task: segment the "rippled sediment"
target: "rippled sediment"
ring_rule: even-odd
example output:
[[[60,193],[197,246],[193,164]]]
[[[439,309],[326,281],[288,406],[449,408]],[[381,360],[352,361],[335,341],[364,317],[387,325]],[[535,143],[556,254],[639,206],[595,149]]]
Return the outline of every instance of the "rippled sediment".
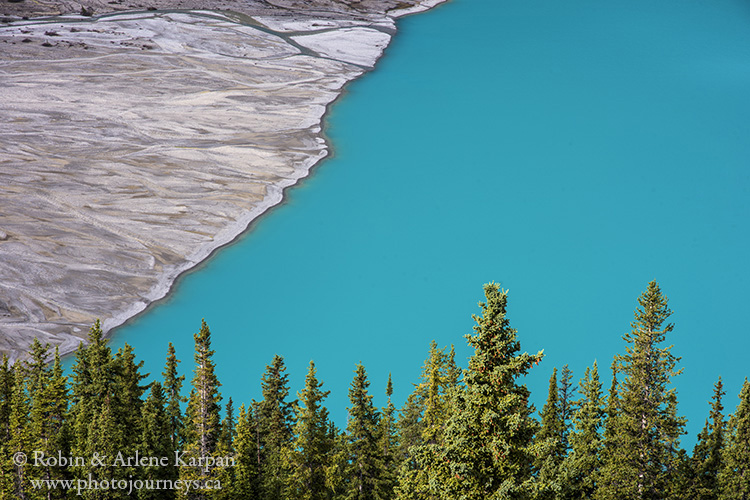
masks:
[[[329,151],[321,131],[321,119],[328,105],[339,95],[344,84],[372,67],[395,31],[394,13],[351,16],[281,15],[246,16],[208,11],[155,12],[109,14],[95,19],[78,16],[48,20],[17,20],[0,27],[0,82],[3,98],[0,122],[0,351],[15,359],[21,356],[35,336],[68,352],[75,348],[96,318],[102,318],[105,331],[117,326],[166,294],[176,277],[243,232],[252,220],[282,199],[282,190],[298,181]]]

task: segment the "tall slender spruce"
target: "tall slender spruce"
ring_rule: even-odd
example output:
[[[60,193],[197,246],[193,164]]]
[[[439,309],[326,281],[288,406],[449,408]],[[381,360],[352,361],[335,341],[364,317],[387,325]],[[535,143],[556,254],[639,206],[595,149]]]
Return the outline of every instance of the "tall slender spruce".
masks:
[[[355,375],[349,390],[349,398],[350,402],[347,432],[349,463],[347,474],[348,484],[346,495],[346,500],[383,500],[387,498],[382,482],[384,473],[383,462],[383,455],[380,440],[380,414],[374,406],[368,390],[370,384],[365,369],[362,364],[358,364],[355,371]]]
[[[327,408],[322,404],[330,392],[321,390],[323,383],[318,381],[314,362],[310,361],[304,389],[298,393],[299,403],[296,412],[296,422],[294,426],[294,438],[289,451],[290,470],[289,485],[286,496],[290,499],[309,500],[326,500],[330,496],[326,480],[326,471],[330,461],[330,454],[333,447],[333,438],[329,432],[330,425]]]
[[[283,500],[289,473],[288,461],[284,458],[289,449],[292,437],[293,411],[297,401],[288,401],[289,390],[285,364],[281,356],[276,355],[267,367],[262,379],[262,389],[263,399],[258,406],[257,420],[259,431],[261,498],[265,500]]]
[[[598,499],[637,500],[654,500],[666,497],[672,480],[670,475],[676,468],[679,455],[679,437],[683,433],[684,419],[676,415],[677,391],[670,386],[672,378],[681,372],[675,368],[679,359],[671,353],[671,346],[661,346],[675,327],[668,320],[672,312],[668,306],[668,300],[656,282],[652,280],[638,300],[639,306],[635,312],[631,332],[624,335],[626,354],[616,356],[617,372],[625,377],[616,386],[617,402],[613,414],[609,415],[608,436],[606,461],[602,469],[597,495]]]
[[[220,406],[221,396],[219,390],[220,384],[215,373],[215,365],[213,358],[215,351],[211,349],[211,333],[206,321],[202,320],[200,331],[194,335],[195,349],[194,359],[195,363],[194,376],[192,380],[192,387],[187,407],[186,418],[186,441],[184,449],[183,462],[188,465],[180,467],[180,478],[184,480],[204,480],[213,478],[218,474],[215,469],[202,465],[207,462],[209,457],[215,456],[220,433]],[[206,497],[206,492],[202,490],[192,490],[185,495],[189,498],[201,500]],[[191,460],[196,466],[190,466]]]

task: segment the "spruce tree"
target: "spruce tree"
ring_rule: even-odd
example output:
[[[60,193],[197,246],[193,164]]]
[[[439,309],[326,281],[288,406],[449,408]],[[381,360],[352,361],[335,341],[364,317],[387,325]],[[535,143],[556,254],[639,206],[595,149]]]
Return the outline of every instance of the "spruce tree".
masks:
[[[385,407],[381,409],[381,423],[380,434],[383,462],[382,490],[385,498],[392,498],[397,479],[397,464],[396,460],[397,438],[395,432],[395,407],[392,402],[391,398],[393,393],[393,388],[391,374],[389,373],[386,389],[387,403]]]
[[[573,399],[576,389],[572,384],[573,374],[566,363],[561,370],[559,382],[559,393],[558,397],[562,427],[561,441],[562,443],[563,455],[567,455],[570,449],[569,437],[571,429],[574,401]]]
[[[48,457],[58,455],[69,456],[69,449],[67,420],[68,404],[67,377],[64,376],[58,349],[55,349],[54,362],[51,368],[46,367],[46,360],[48,356],[48,346],[40,350],[36,348],[32,349],[32,355],[29,366],[29,372],[34,381],[30,386],[31,408],[31,430],[34,443],[34,450],[42,453]],[[32,473],[34,477],[48,481],[67,478],[67,468],[45,465],[33,468]],[[65,498],[66,492],[61,489],[45,489],[44,494],[46,499]],[[36,347],[42,346],[38,343]]]
[[[710,415],[703,429],[699,435],[690,460],[690,485],[685,498],[707,500],[716,500],[719,494],[717,481],[718,475],[723,468],[722,451],[724,444],[724,430],[725,426],[722,402],[722,396],[726,394],[720,377],[714,387],[714,394],[712,399]]]
[[[260,463],[261,499],[266,500],[283,500],[289,471],[285,457],[291,443],[292,435],[293,411],[297,401],[287,402],[289,393],[288,378],[285,365],[282,357],[276,355],[267,367],[262,379],[262,390],[263,398],[258,407],[258,419],[260,446]]]
[[[499,285],[492,283],[484,286],[486,302],[480,303],[482,316],[473,315],[476,322],[475,335],[467,335],[468,343],[475,351],[463,376],[464,387],[453,391],[452,412],[447,424],[444,444],[427,465],[437,471],[432,486],[438,488],[443,499],[485,500],[490,499],[523,499],[532,498],[535,486],[532,481],[532,467],[535,451],[532,441],[539,425],[532,417],[533,407],[529,402],[529,392],[525,385],[517,384],[517,379],[527,374],[532,367],[540,362],[543,356],[542,352],[532,355],[526,353],[520,354],[520,343],[506,316],[507,291],[500,289]]]
[[[349,399],[351,405],[348,409],[349,415],[347,430],[348,468],[346,475],[348,481],[346,495],[346,500],[383,500],[387,498],[382,483],[384,474],[382,449],[380,445],[380,415],[372,402],[372,397],[368,392],[369,382],[365,369],[362,364],[358,364],[355,371],[355,375],[349,390]]]
[[[409,499],[432,498],[435,494],[430,487],[430,475],[426,467],[426,462],[437,447],[442,446],[446,423],[450,412],[450,392],[457,385],[460,371],[455,364],[455,353],[453,345],[447,354],[445,348],[439,349],[434,339],[430,345],[428,357],[423,364],[420,383],[416,385],[414,392],[410,395],[401,412],[398,427],[400,436],[398,457],[400,463],[396,488],[396,499]]]
[[[3,355],[2,363],[0,363],[0,499],[7,499],[14,498],[15,486],[14,488],[15,470],[12,458],[10,443],[10,419],[14,389],[15,370],[9,366],[9,362],[7,356]]]
[[[166,399],[166,410],[170,423],[170,430],[169,435],[174,449],[180,449],[184,440],[184,419],[181,408],[181,403],[187,402],[187,398],[183,397],[181,391],[186,376],[178,374],[177,364],[181,362],[176,358],[175,349],[170,341],[168,348],[165,369],[162,373],[163,379],[163,387]]]
[[[334,443],[329,431],[330,426],[328,411],[323,404],[324,399],[329,395],[329,391],[322,391],[323,382],[317,381],[315,363],[311,361],[305,381],[305,388],[298,393],[299,403],[296,412],[293,441],[288,454],[290,474],[286,498],[305,500],[327,500],[330,494],[326,482],[326,473]]]
[[[581,398],[575,403],[575,410],[572,417],[573,429],[569,438],[571,450],[562,465],[562,476],[563,480],[561,497],[567,499],[591,499],[596,489],[596,480],[601,464],[602,437],[601,432],[604,423],[605,411],[604,407],[605,401],[599,377],[597,363],[594,361],[593,367],[586,369],[583,379],[579,382]]]
[[[250,499],[259,498],[258,469],[258,451],[256,435],[256,425],[253,418],[252,409],[246,410],[244,403],[240,408],[236,428],[236,436],[234,442],[236,461],[231,482],[227,487],[230,493],[230,498],[243,499]]]
[[[180,466],[180,479],[189,481],[200,480],[214,480],[217,473],[216,469],[203,465],[216,454],[220,430],[220,406],[221,396],[219,392],[220,384],[216,376],[213,358],[215,351],[211,349],[211,331],[203,319],[198,333],[194,334],[195,350],[194,358],[195,366],[191,392],[188,402],[186,416],[186,440],[181,460],[188,466]],[[204,490],[192,490],[186,494],[187,498],[201,500],[207,496]],[[191,461],[198,466],[190,466]]]
[[[114,465],[109,460],[105,466],[97,466],[94,456],[114,458],[120,452],[124,457],[133,456],[138,440],[131,438],[135,429],[135,436],[140,436],[140,416],[141,396],[145,388],[139,384],[144,377],[139,371],[143,363],[135,363],[132,349],[127,345],[114,356],[106,343],[98,319],[89,332],[88,345],[79,347],[73,367],[71,407],[70,411],[72,428],[71,455],[86,459],[83,466],[77,465],[71,469],[76,479],[85,480],[127,480],[129,475],[138,474],[134,469]],[[81,492],[85,499],[125,498],[128,491],[116,490],[86,489]]]
[[[672,378],[681,372],[675,368],[679,359],[671,353],[671,346],[661,347],[674,325],[666,322],[672,312],[668,307],[668,299],[653,280],[639,299],[631,331],[622,337],[627,343],[626,354],[616,356],[617,369],[624,377],[616,387],[616,405],[609,417],[606,460],[601,471],[597,499],[648,500],[666,498],[672,480],[671,474],[677,465],[679,454],[679,436],[683,433],[684,419],[676,415],[677,398],[675,389],[670,387]]]
[[[167,465],[159,464],[148,464],[140,469],[139,474],[141,480],[148,481],[176,481],[179,476],[179,471],[174,462],[175,450],[171,437],[171,425],[170,418],[165,408],[166,400],[162,385],[158,382],[154,382],[151,386],[149,395],[142,407],[142,416],[141,421],[142,431],[138,445],[139,455],[143,457],[168,457]],[[139,499],[160,500],[169,500],[176,498],[176,491],[171,489],[141,488],[137,493]]]
[[[535,439],[540,450],[535,458],[535,469],[537,470],[538,494],[547,499],[559,498],[560,492],[563,486],[560,479],[560,467],[565,456],[565,444],[563,440],[566,433],[559,397],[559,391],[557,381],[557,368],[554,368],[549,382],[548,397],[540,413],[541,427]]]
[[[32,429],[29,420],[31,410],[30,399],[27,392],[26,382],[21,363],[15,363],[14,368],[14,380],[10,411],[9,424],[11,435],[7,445],[7,457],[14,457],[21,453],[27,457],[32,456],[34,442]],[[30,476],[33,468],[30,463],[17,462],[11,458],[10,482],[12,498],[28,498],[31,494]]]
[[[724,465],[719,477],[720,495],[720,500],[750,500],[750,382],[746,379],[739,395],[740,401],[734,413],[730,416],[727,426],[725,445],[722,456]]]
[[[12,397],[13,393],[14,373],[13,369],[9,366],[9,361],[7,355],[3,354],[2,361],[0,364],[0,444],[5,443],[10,439],[9,428],[9,422]]]

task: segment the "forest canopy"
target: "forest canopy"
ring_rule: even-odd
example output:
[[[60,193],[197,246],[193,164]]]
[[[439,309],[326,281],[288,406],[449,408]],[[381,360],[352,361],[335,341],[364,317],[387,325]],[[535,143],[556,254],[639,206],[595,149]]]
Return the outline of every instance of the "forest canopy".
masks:
[[[518,380],[540,364],[544,353],[523,353],[519,337],[508,318],[508,293],[495,283],[486,284],[473,332],[465,337],[473,353],[464,369],[456,364],[453,346],[440,347],[431,341],[418,383],[399,410],[392,404],[393,384],[388,378],[386,407],[375,407],[365,366],[357,363],[349,390],[347,427],[340,429],[331,421],[326,404],[327,392],[311,361],[303,387],[293,397],[283,357],[274,356],[261,379],[262,399],[243,402],[237,409],[232,398],[222,400],[209,327],[203,320],[195,339],[194,367],[188,384],[170,343],[161,379],[149,382],[129,345],[112,352],[98,322],[91,327],[87,343],[78,348],[70,376],[64,373],[58,353],[36,341],[27,360],[10,365],[6,357],[0,366],[0,499],[126,498],[383,500],[390,499],[567,499],[750,499],[750,384],[745,380],[735,412],[725,416],[722,379],[716,382],[706,422],[691,453],[680,446],[687,419],[678,414],[678,395],[671,382],[682,371],[668,341],[674,329],[667,298],[655,281],[639,296],[630,332],[624,335],[624,351],[612,360],[610,386],[604,390],[596,361],[575,384],[568,366],[553,369],[546,402],[538,412],[530,402],[530,390]]]

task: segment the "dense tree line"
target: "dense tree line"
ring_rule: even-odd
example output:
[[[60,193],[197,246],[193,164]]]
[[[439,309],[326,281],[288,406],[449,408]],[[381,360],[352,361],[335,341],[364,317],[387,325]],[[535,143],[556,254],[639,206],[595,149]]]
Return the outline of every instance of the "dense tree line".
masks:
[[[567,366],[552,371],[547,400],[537,416],[529,391],[518,379],[540,364],[543,354],[522,352],[519,340],[507,317],[507,293],[494,283],[486,285],[473,333],[465,337],[474,351],[465,370],[457,367],[454,351],[431,342],[418,384],[398,412],[390,399],[393,389],[389,376],[386,407],[376,408],[365,367],[358,363],[349,391],[347,428],[336,428],[324,404],[328,395],[311,361],[303,388],[292,398],[283,358],[275,356],[261,379],[262,399],[235,408],[231,397],[222,409],[209,328],[204,320],[195,339],[195,366],[186,397],[174,350],[170,343],[162,379],[148,383],[129,345],[114,352],[108,347],[98,322],[91,328],[88,343],[78,349],[70,376],[65,376],[57,353],[35,341],[28,359],[10,366],[5,358],[0,369],[0,499],[124,498],[163,499],[445,500],[526,499],[563,500],[750,499],[750,383],[745,380],[735,412],[725,417],[721,378],[716,383],[709,415],[691,454],[679,446],[686,422],[677,412],[677,394],[670,381],[681,372],[667,340],[673,329],[667,299],[654,281],[639,298],[630,332],[624,336],[625,352],[613,359],[611,386],[604,392],[597,363],[586,369],[577,387]]]

